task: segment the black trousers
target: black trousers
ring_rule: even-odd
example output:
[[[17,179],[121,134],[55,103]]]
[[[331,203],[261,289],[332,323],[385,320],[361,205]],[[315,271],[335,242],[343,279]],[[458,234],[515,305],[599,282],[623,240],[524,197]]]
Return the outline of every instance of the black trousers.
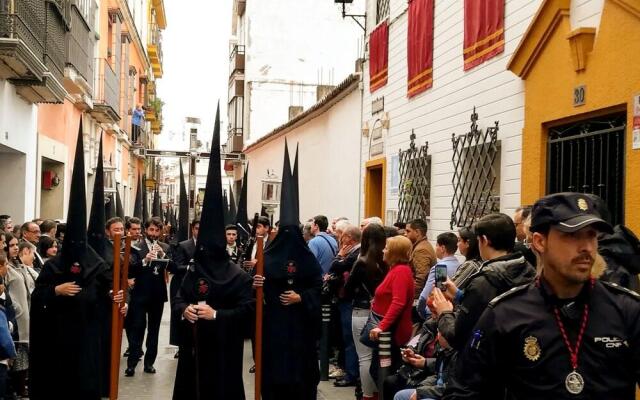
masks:
[[[127,366],[134,369],[142,355],[142,345],[146,328],[147,332],[146,345],[146,350],[144,353],[144,366],[154,366],[158,351],[158,342],[160,326],[164,307],[164,302],[158,301],[147,301],[143,302],[132,299],[129,308],[127,319],[128,328],[129,349],[130,353],[128,359]]]

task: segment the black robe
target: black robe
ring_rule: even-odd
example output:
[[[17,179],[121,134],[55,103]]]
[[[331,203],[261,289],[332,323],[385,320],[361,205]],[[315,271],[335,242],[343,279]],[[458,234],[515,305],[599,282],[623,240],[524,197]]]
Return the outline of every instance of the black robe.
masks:
[[[200,390],[200,399],[239,400],[245,399],[242,375],[244,340],[247,323],[253,314],[254,304],[251,276],[229,261],[225,282],[208,279],[210,291],[205,302],[218,312],[214,321],[200,320],[194,324],[186,320],[180,321],[181,336],[180,350],[173,396],[173,400],[196,400],[196,379],[194,345],[194,325],[197,325]],[[196,285],[204,276],[197,267],[194,271],[188,271],[174,301],[173,310],[177,315],[182,315],[187,306],[198,302],[198,298]]]
[[[102,378],[101,351],[103,344],[101,333],[101,320],[105,317],[101,312],[100,302],[109,297],[111,281],[106,264],[93,250],[89,249],[81,264],[82,270],[79,274],[74,274],[64,267],[62,258],[58,256],[48,261],[44,266],[36,282],[36,286],[32,294],[30,316],[30,400],[61,398],[77,400],[100,399],[103,385]],[[81,292],[72,297],[55,295],[55,286],[70,281],[76,281],[82,288]]]
[[[263,333],[263,400],[286,399],[315,400],[319,381],[318,351],[318,342],[321,332],[321,299],[322,271],[317,261],[305,243],[298,227],[283,227],[265,252],[264,318]],[[302,302],[286,306],[281,304],[279,297],[286,290],[293,290],[301,296]]]

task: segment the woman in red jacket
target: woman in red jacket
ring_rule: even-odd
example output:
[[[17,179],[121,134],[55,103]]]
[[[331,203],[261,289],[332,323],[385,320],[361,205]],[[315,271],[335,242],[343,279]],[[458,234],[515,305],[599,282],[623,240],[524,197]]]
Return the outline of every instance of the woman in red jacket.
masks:
[[[392,344],[392,371],[401,363],[399,348],[403,346],[411,339],[412,329],[412,312],[414,292],[414,286],[413,273],[409,263],[412,246],[411,240],[403,236],[396,236],[387,239],[386,246],[384,250],[384,262],[391,267],[384,280],[376,289],[371,311],[383,317],[378,327],[371,329],[370,338],[377,341],[381,332],[391,332],[393,337]]]

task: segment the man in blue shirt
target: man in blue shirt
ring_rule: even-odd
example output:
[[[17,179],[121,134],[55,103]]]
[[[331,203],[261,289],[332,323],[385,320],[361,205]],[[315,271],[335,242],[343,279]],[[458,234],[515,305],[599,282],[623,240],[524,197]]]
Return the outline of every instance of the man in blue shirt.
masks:
[[[324,274],[328,273],[333,260],[337,253],[337,242],[333,237],[326,233],[328,226],[328,220],[326,216],[320,215],[314,217],[311,223],[311,232],[314,237],[309,241],[308,246],[318,261]]]
[[[447,276],[451,279],[457,270],[460,264],[459,260],[454,256],[457,249],[458,238],[454,233],[448,232],[438,235],[435,250],[438,260],[436,265],[443,264],[447,266]],[[430,269],[425,286],[420,294],[417,309],[419,315],[426,319],[426,318],[430,316],[430,310],[426,306],[426,302],[435,284],[435,266]]]
[[[132,139],[133,143],[138,144],[140,139],[139,134],[140,136],[140,130],[144,123],[144,111],[139,103],[132,113]]]

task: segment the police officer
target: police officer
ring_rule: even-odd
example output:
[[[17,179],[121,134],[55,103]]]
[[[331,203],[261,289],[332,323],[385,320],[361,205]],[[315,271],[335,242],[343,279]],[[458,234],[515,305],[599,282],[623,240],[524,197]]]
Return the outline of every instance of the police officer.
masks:
[[[612,231],[595,206],[602,200],[592,195],[576,193],[561,193],[546,196],[537,201],[532,210],[531,231],[533,235],[532,246],[540,256],[542,271],[535,283],[515,288],[494,299],[483,313],[459,359],[455,376],[450,380],[444,399],[503,399],[529,399],[634,399],[636,383],[640,381],[640,295],[615,285],[594,280],[590,275],[596,255],[598,233]]]

